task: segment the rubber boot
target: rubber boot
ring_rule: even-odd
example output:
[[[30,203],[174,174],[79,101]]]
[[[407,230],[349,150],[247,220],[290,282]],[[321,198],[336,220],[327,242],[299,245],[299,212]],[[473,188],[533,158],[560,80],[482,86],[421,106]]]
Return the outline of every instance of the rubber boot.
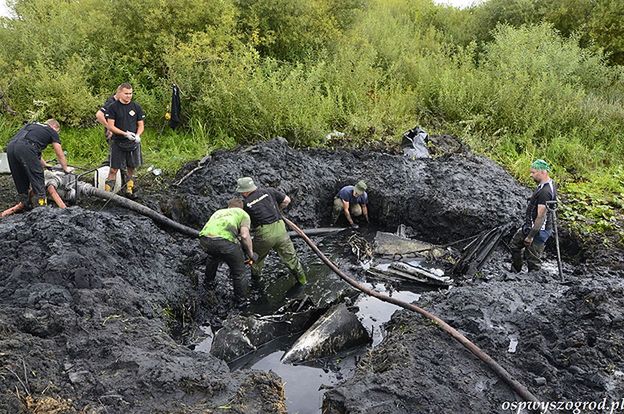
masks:
[[[135,183],[134,177],[128,177],[127,181],[126,182],[126,195],[129,197],[134,197]]]
[[[110,192],[112,192],[114,188],[115,184],[115,179],[111,180],[106,180],[105,183],[105,191]]]
[[[23,194],[19,195],[19,202],[21,202],[22,203],[24,207],[24,211],[28,211],[32,210],[33,207],[30,196],[27,194]]]

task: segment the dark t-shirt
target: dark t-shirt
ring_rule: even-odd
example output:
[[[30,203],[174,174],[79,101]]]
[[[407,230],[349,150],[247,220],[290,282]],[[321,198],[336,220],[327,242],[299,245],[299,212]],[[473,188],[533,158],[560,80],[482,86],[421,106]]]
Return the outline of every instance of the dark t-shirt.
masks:
[[[109,105],[105,113],[107,119],[113,119],[116,127],[123,131],[128,131],[136,133],[138,128],[138,122],[145,119],[145,115],[140,105],[133,101],[128,104],[124,104],[118,100]],[[128,139],[121,135],[113,135],[113,139]]]
[[[273,223],[281,219],[278,205],[284,201],[286,195],[277,189],[269,188],[263,189],[259,188],[251,193],[248,197],[244,198],[244,210],[250,215],[252,227]]]
[[[128,104],[124,104],[118,100],[110,104],[105,114],[106,119],[113,119],[116,127],[123,131],[128,131],[136,133],[138,129],[137,122],[145,119],[145,115],[139,104],[133,101]],[[139,148],[139,144],[126,138],[125,136],[113,134],[112,140],[122,149],[128,151],[132,151]]]
[[[358,196],[354,196],[353,192],[355,187],[350,185],[344,187],[339,191],[337,195],[340,199],[349,203],[356,203],[364,205],[368,203],[368,197],[366,192],[365,192]]]
[[[529,203],[526,210],[524,227],[526,231],[532,227],[537,216],[538,205],[542,205],[546,206],[546,202],[556,200],[556,190],[553,181],[551,180],[538,186],[530,198]],[[545,223],[540,230],[552,230],[553,227],[552,212],[547,212]]]
[[[14,141],[22,139],[31,143],[36,147],[39,153],[40,153],[50,144],[54,142],[61,144],[59,136],[56,131],[46,124],[36,123],[29,123],[22,128],[10,141]]]

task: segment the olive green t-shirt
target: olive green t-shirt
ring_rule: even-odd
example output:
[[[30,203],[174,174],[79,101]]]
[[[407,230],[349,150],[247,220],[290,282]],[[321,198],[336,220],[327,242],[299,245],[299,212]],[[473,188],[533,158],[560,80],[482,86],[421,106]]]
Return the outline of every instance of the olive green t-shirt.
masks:
[[[217,210],[210,218],[198,235],[205,237],[218,237],[237,243],[238,239],[239,231],[242,226],[250,228],[250,217],[243,209],[235,207]]]

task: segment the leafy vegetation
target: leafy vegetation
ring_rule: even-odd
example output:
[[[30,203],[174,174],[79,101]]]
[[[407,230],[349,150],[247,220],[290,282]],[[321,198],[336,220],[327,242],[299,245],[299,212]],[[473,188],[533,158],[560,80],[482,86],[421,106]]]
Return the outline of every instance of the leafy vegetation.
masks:
[[[554,165],[554,173],[569,201],[561,214],[577,231],[619,231],[624,189],[624,112],[622,101],[624,94],[624,27],[617,2],[602,0],[491,0],[465,11],[437,5],[428,0],[140,0],[130,3],[119,0],[15,0],[13,6],[18,19],[0,19],[0,93],[18,115],[0,114],[0,143],[4,144],[24,120],[56,116],[63,124],[62,140],[72,163],[89,165],[98,164],[107,156],[101,128],[95,127],[93,113],[118,84],[127,80],[135,86],[135,97],[148,114],[144,145],[146,162],[173,171],[186,161],[203,157],[209,151],[283,136],[296,146],[326,146],[326,134],[334,129],[346,133],[337,145],[365,146],[380,143],[396,145],[402,133],[417,124],[432,133],[454,133],[476,150],[501,162],[515,177],[528,182],[528,166],[533,158],[545,158]],[[163,116],[167,113],[172,82],[182,89],[183,127],[171,132]]]

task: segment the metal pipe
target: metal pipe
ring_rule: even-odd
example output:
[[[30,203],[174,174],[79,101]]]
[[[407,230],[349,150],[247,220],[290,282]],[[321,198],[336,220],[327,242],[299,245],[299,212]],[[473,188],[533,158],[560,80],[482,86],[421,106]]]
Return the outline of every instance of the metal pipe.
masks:
[[[476,356],[484,362],[516,392],[521,397],[527,401],[539,402],[539,400],[523,385],[512,377],[510,373],[501,366],[492,358],[464,336],[455,329],[438,317],[427,311],[417,306],[380,293],[361,284],[356,281],[341,270],[319,250],[317,246],[309,239],[301,229],[288,219],[283,217],[285,223],[303,239],[324,263],[342,279],[353,287],[369,295],[384,301],[418,313],[427,318],[433,321],[443,330],[459,342]]]

